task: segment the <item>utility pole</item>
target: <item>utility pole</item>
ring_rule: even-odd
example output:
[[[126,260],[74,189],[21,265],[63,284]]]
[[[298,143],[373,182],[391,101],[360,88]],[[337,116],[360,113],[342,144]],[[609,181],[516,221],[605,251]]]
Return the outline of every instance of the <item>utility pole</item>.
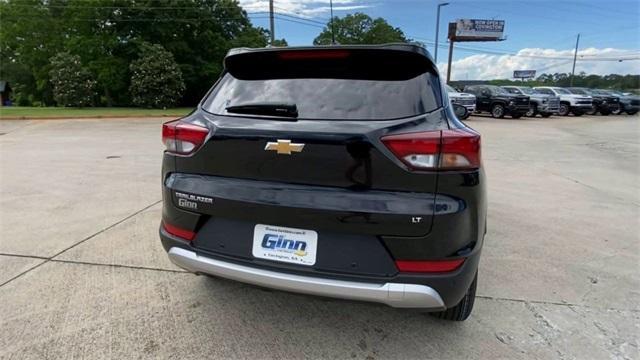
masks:
[[[274,42],[275,36],[274,31],[274,9],[273,0],[269,0],[269,8],[270,28],[270,44],[272,47]]]
[[[448,5],[450,4],[448,3],[439,3],[437,7],[436,31],[435,34],[435,44],[434,61],[437,65],[438,52],[438,48],[439,42],[438,44],[439,29],[440,11],[441,7]]]
[[[335,38],[334,23],[333,8],[332,4],[332,0],[330,0],[330,14],[331,18],[330,21],[332,40],[332,45],[335,45]]]
[[[574,53],[573,66],[570,81],[570,86],[574,86],[573,85],[574,76],[576,63],[578,48],[579,44],[580,34],[578,34],[577,37],[575,51]]]
[[[450,81],[451,76],[452,58],[453,49],[454,45],[454,41],[453,39],[449,39],[450,43],[449,50],[449,54],[447,72],[447,78],[446,82],[449,83]]]

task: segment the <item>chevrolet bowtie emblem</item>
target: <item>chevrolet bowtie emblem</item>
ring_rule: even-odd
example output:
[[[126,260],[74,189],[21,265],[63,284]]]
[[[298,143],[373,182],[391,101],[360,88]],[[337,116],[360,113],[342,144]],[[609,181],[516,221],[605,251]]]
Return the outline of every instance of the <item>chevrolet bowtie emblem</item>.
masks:
[[[268,142],[265,147],[265,150],[275,150],[279,154],[285,154],[289,155],[293,152],[301,152],[306,144],[296,143],[291,143],[291,140],[284,140],[278,139],[277,142]]]

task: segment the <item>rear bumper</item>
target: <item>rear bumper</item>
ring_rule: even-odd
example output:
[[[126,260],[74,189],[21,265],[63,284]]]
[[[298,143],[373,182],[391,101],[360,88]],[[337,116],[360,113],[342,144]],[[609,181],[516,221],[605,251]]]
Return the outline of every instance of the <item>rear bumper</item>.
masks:
[[[192,251],[177,247],[172,247],[168,252],[170,260],[179,267],[191,272],[212,275],[260,286],[299,293],[337,298],[381,303],[398,308],[419,308],[437,311],[446,309],[444,303],[438,292],[430,287],[423,285],[400,283],[385,283],[381,284],[338,280],[292,274],[267,270],[214,259],[199,255]]]
[[[307,279],[326,279],[349,283],[364,283],[378,289],[387,284],[400,284],[417,285],[419,289],[429,288],[434,290],[447,308],[455,306],[463,297],[476,275],[486,226],[486,205],[483,171],[466,173],[444,173],[439,176],[439,186],[443,193],[434,196],[433,216],[437,219],[425,236],[378,236],[361,232],[359,226],[369,226],[374,216],[367,218],[367,223],[349,221],[322,225],[317,223],[323,215],[307,214],[304,204],[292,203],[291,188],[287,188],[289,194],[286,203],[276,202],[277,196],[268,197],[269,202],[264,204],[255,203],[275,188],[271,186],[259,191],[250,199],[238,198],[238,187],[249,188],[246,181],[236,184],[235,189],[206,188],[201,193],[192,176],[186,187],[179,187],[176,176],[168,176],[163,190],[163,221],[198,233],[192,241],[186,241],[167,233],[161,225],[159,233],[164,249],[169,252],[174,248],[181,248],[197,255],[196,259],[206,258],[221,262],[239,265],[245,268],[264,270],[273,273],[294,275]],[[260,223],[319,230],[318,256],[315,266],[304,266],[253,258],[252,249],[255,223]],[[465,257],[465,262],[457,270],[445,273],[405,273],[397,270],[393,259],[423,260],[452,258]],[[177,190],[191,194],[202,194],[215,197],[217,213],[204,215],[177,207],[172,194]],[[378,297],[347,297],[341,293],[337,294],[324,291],[318,295],[386,303],[390,300]],[[360,208],[365,205],[361,202],[347,205],[345,209],[369,212]],[[184,268],[190,271],[227,277],[205,269]],[[417,307],[437,311],[440,307],[436,307],[429,301]],[[387,210],[394,201],[386,201],[377,211]],[[309,293],[295,288],[275,287],[289,291]],[[404,210],[413,202],[405,199],[402,204]],[[253,281],[233,277],[240,281],[257,284]],[[313,203],[317,205],[325,203],[327,199]],[[223,184],[218,181],[209,181],[210,184]],[[274,285],[258,283],[269,288]],[[449,199],[458,199],[450,204]]]
[[[592,109],[592,105],[588,104],[574,104],[576,105],[571,105],[571,109],[586,111],[588,111]]]

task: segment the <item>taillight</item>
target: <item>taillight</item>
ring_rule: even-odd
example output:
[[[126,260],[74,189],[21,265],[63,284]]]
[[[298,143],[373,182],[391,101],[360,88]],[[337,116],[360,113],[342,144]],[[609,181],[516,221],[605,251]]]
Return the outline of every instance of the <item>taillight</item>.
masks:
[[[475,169],[480,167],[480,135],[470,128],[411,133],[383,136],[381,140],[389,150],[412,170],[456,170]]]
[[[453,271],[459,268],[463,263],[465,259],[461,258],[462,259],[444,260],[430,260],[426,261],[404,260],[396,260],[395,262],[399,271],[404,272],[436,273]]]
[[[209,132],[209,129],[205,127],[193,124],[180,122],[180,120],[173,121],[163,124],[162,133],[162,140],[168,152],[183,155],[191,154],[203,144]]]
[[[164,230],[168,233],[174,236],[190,241],[194,239],[196,234],[195,232],[189,230],[183,229],[173,225],[169,224],[164,221],[162,221],[162,225]]]

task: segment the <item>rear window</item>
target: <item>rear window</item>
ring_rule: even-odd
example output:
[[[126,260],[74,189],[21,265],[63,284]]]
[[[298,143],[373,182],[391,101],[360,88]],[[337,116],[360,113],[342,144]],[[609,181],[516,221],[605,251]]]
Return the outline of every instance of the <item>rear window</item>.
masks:
[[[276,103],[295,104],[298,110],[298,119],[357,120],[380,120],[410,117],[430,112],[440,107],[441,97],[438,88],[438,78],[428,72],[408,80],[387,81],[355,79],[311,78],[255,80],[239,80],[227,72],[207,100],[204,107],[206,111],[220,115],[247,116],[229,113],[225,109],[230,106],[255,103]]]
[[[439,80],[428,58],[412,54],[388,51],[366,52],[360,50],[338,53],[341,57],[332,58],[317,57],[318,52],[297,52],[292,59],[277,53],[266,53],[242,55],[226,60],[228,70],[203,104],[206,111],[219,115],[242,116],[248,115],[227,112],[226,107],[251,104],[287,104],[296,106],[299,119],[346,120],[385,120],[409,117],[428,113],[443,106]],[[328,53],[333,57],[336,51]]]

